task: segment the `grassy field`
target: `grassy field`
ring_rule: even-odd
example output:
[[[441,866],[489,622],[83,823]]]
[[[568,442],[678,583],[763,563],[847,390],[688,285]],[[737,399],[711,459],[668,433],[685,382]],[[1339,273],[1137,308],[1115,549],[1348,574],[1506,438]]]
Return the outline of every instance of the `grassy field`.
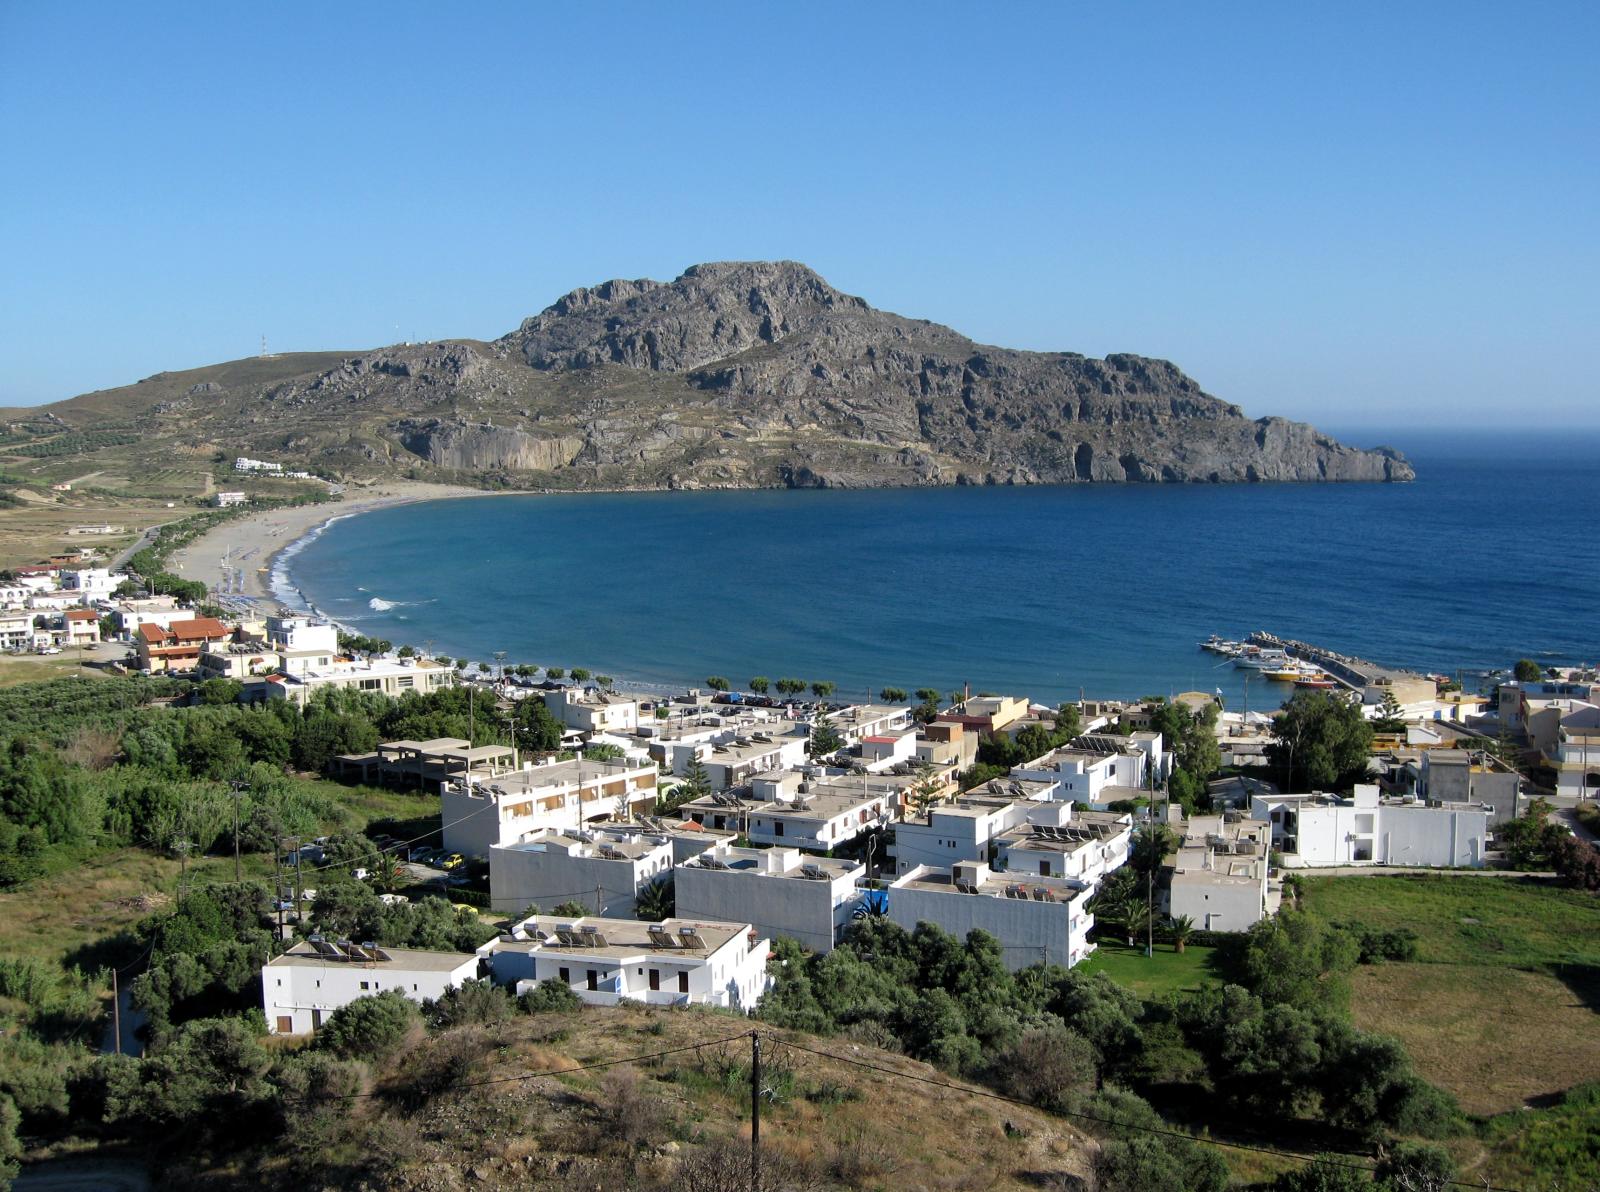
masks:
[[[1379,927],[1407,927],[1418,933],[1418,961],[1363,966],[1352,977],[1352,1014],[1358,1026],[1398,1037],[1425,1077],[1453,1094],[1470,1113],[1489,1114],[1549,1103],[1558,1094],[1600,1071],[1600,903],[1591,895],[1526,880],[1469,877],[1394,877],[1307,878],[1306,909],[1331,921],[1355,921]]]
[[[1101,938],[1098,942],[1097,951],[1079,967],[1085,973],[1103,973],[1148,1000],[1155,1000],[1170,994],[1221,983],[1221,977],[1216,971],[1213,948],[1189,945],[1182,954],[1174,952],[1171,944],[1157,944],[1154,956],[1147,958],[1142,947],[1130,948],[1119,940]]]
[[[148,915],[174,904],[183,867],[177,858],[140,848],[119,848],[99,853],[64,871],[30,881],[18,890],[0,893],[0,953],[93,966],[111,959],[116,946],[105,943]],[[439,798],[359,787],[349,788],[319,780],[305,779],[338,799],[348,816],[347,826],[359,829],[377,820],[437,822]],[[190,887],[233,880],[233,858],[228,852],[189,859],[186,877]],[[273,866],[270,856],[255,854],[240,859],[245,879],[271,881]],[[307,886],[314,886],[314,876],[306,877]],[[331,831],[341,825],[329,823],[324,827]]]
[[[1419,933],[1419,961],[1424,963],[1498,966],[1553,971],[1564,965],[1600,966],[1600,901],[1585,893],[1553,887],[1540,881],[1471,877],[1385,877],[1307,878],[1305,906],[1310,912],[1332,921],[1356,921],[1380,928],[1407,927]]]

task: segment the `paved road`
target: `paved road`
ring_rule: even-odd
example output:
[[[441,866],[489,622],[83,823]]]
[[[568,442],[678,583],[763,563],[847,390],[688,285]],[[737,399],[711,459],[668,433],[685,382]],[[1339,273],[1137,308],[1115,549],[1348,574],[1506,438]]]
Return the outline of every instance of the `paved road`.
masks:
[[[1600,843],[1600,840],[1577,816],[1573,807],[1563,807],[1552,812],[1550,819],[1566,826],[1581,840],[1591,843]]]

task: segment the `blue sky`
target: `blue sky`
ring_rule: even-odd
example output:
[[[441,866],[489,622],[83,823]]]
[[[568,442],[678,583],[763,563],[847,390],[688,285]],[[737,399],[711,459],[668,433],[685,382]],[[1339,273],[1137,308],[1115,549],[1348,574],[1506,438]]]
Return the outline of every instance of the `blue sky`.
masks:
[[[1600,323],[1600,4],[1562,4],[714,5],[50,4],[0,2],[0,244],[0,404],[31,404],[258,351],[368,348],[403,338],[496,337],[573,287],[616,276],[669,278],[701,259],[795,258],[879,307],[947,323],[979,340],[1017,347],[1162,355],[1251,414],[1277,413],[1343,428],[1600,425],[1600,384],[1591,355]]]

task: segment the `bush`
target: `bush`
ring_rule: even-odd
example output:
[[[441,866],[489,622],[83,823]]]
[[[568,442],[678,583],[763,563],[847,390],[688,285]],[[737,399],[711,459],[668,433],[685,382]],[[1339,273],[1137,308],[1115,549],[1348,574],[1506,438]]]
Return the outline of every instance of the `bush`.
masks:
[[[335,1010],[326,1022],[317,1038],[320,1047],[342,1056],[369,1059],[381,1059],[396,1049],[419,1022],[417,1006],[397,990],[387,990],[373,996],[359,998]]]
[[[1396,1142],[1380,1157],[1375,1169],[1375,1177],[1381,1183],[1386,1183],[1397,1192],[1443,1192],[1455,1179],[1455,1166],[1449,1154],[1441,1148],[1423,1144]]]
[[[584,1003],[567,983],[556,978],[547,978],[518,998],[518,1005],[526,1013],[557,1012],[568,1012],[580,1009]]]
[[[456,1026],[500,1022],[509,1019],[513,1013],[512,999],[504,988],[482,980],[467,980],[461,986],[448,989],[439,999],[426,1001],[423,1006],[423,1015],[430,1028],[437,1030]]]
[[[1047,1026],[1026,1031],[1013,1046],[1000,1053],[993,1062],[992,1069],[1000,1085],[1008,1095],[1053,1112],[1062,1112],[1070,1109],[1079,1096],[1093,1089],[1098,1075],[1095,1049],[1082,1035],[1063,1026]]]
[[[1358,949],[1357,964],[1372,964],[1384,960],[1407,961],[1415,960],[1418,953],[1418,934],[1409,928],[1382,929],[1359,923],[1341,922],[1334,925],[1351,935],[1356,941]]]

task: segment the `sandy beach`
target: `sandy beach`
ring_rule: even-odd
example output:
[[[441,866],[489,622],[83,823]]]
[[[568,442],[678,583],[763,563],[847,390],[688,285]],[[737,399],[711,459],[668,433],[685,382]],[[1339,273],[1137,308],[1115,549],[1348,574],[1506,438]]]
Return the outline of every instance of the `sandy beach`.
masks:
[[[279,552],[325,521],[390,506],[444,498],[481,497],[495,495],[480,489],[412,481],[394,481],[347,489],[342,499],[321,504],[266,510],[223,523],[169,557],[168,570],[187,579],[199,580],[231,594],[259,600],[272,600],[268,582],[273,558]],[[239,587],[234,589],[235,572],[239,578]]]

